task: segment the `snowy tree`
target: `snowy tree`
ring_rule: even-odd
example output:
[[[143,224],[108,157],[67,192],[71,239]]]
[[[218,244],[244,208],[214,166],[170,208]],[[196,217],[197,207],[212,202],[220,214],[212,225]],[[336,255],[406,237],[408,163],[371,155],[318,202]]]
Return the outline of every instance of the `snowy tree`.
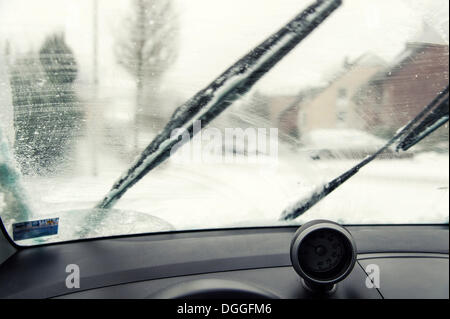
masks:
[[[134,130],[135,128],[134,141],[135,147],[137,147],[138,123],[139,114],[143,108],[144,89],[148,87],[154,95],[159,87],[160,79],[168,68],[175,60],[177,56],[177,33],[178,25],[172,2],[171,0],[132,0],[131,9],[121,25],[121,30],[116,41],[115,54],[118,63],[132,76],[136,84],[135,117]]]
[[[15,140],[14,147],[17,160],[24,174],[34,173],[43,174],[54,171],[62,161],[66,152],[73,146],[74,138],[81,130],[83,119],[83,113],[72,86],[77,74],[77,66],[72,52],[65,42],[63,35],[50,35],[44,42],[39,52],[39,56],[32,52],[23,57],[17,58],[11,69],[10,80],[13,98],[14,114]]]
[[[59,85],[70,84],[75,80],[77,73],[77,65],[72,51],[65,42],[64,34],[53,34],[46,38],[39,52],[39,59],[47,75],[50,82]]]

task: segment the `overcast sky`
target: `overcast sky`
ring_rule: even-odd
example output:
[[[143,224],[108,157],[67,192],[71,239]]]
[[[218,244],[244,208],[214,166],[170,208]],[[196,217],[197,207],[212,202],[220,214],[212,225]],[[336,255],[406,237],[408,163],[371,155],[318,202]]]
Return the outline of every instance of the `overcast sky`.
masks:
[[[416,1],[402,0],[347,0],[333,15],[266,76],[258,83],[258,89],[271,93],[296,92],[302,87],[317,85],[336,70],[346,55],[352,60],[369,51],[388,61],[398,54],[407,42],[417,37],[425,20],[442,39],[441,42],[448,44],[448,2],[444,0],[420,0]],[[168,90],[176,89],[182,96],[191,95],[211,81],[230,65],[299,12],[312,1],[293,0],[175,0],[181,28],[180,51],[178,60],[166,75],[164,87]],[[46,35],[53,31],[64,31],[69,45],[73,48],[80,66],[80,80],[91,81],[92,41],[92,0],[0,0],[0,48],[8,38],[16,51],[37,50]],[[115,63],[113,54],[114,36],[120,29],[120,22],[129,5],[129,0],[99,0],[100,28],[100,80],[102,86],[132,88],[133,83],[126,73]]]

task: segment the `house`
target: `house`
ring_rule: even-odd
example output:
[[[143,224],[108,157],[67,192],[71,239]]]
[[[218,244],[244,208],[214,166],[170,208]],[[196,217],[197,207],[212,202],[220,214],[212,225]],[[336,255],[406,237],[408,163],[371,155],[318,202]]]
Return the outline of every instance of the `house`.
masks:
[[[287,137],[292,138],[297,140],[300,139],[300,131],[297,120],[300,110],[300,106],[306,104],[314,98],[318,94],[323,90],[319,87],[317,88],[313,88],[303,89],[295,96],[290,99],[290,104],[286,104],[287,106],[279,112],[274,117],[275,122],[278,123],[278,126],[281,131],[281,137]]]
[[[358,106],[360,115],[365,119],[366,129],[379,134],[392,135],[398,128],[403,126],[416,115],[440,92],[448,85],[449,77],[448,71],[449,65],[449,52],[447,44],[438,44],[422,42],[411,42],[406,44],[404,51],[400,54],[391,66],[373,75],[366,84],[360,87],[352,100]],[[439,129],[443,133],[448,137],[448,127]]]
[[[308,88],[306,89],[301,89],[297,94],[273,95],[265,95],[258,92],[253,99],[253,109],[249,110],[252,114],[256,114],[266,119],[265,123],[257,123],[261,126],[274,127],[278,128],[278,136],[284,141],[293,143],[297,143],[299,136],[299,132],[297,120],[300,106],[313,98],[316,94],[320,92],[322,88]]]
[[[360,87],[361,83],[365,83],[386,66],[385,62],[376,56],[369,54],[365,54],[352,63],[345,61],[343,69],[336,75],[334,80],[326,87],[315,93],[311,98],[300,102],[297,123],[301,135],[316,129],[323,129],[348,128],[361,129],[364,125],[364,121],[359,115],[357,111],[357,106],[351,98]]]

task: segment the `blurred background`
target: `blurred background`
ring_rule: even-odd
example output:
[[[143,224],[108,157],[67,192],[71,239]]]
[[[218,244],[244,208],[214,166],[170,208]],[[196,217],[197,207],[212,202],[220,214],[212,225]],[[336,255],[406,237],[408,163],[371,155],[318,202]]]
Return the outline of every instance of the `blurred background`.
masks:
[[[0,0],[0,119],[35,216],[52,216],[60,210],[92,207],[108,191],[112,184],[163,127],[175,109],[199,90],[205,87],[229,66],[306,7],[311,1],[209,0],[62,0],[16,1]],[[381,146],[448,85],[448,2],[439,0],[353,1],[349,0],[273,69],[248,93],[209,125],[218,128],[278,128],[278,164],[275,170],[248,165],[222,164],[209,165],[165,163],[126,194],[116,207],[144,212],[168,220],[179,229],[273,223],[286,205],[315,186],[334,177]],[[407,153],[390,152],[302,218],[324,217],[346,223],[433,222],[448,221],[448,123]]]

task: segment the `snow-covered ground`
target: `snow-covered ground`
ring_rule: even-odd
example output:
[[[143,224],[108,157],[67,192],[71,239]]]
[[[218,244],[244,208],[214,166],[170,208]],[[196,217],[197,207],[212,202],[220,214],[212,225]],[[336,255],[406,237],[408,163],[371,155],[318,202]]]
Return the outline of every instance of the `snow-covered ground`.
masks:
[[[163,223],[160,219],[168,222],[175,230],[281,224],[278,219],[283,209],[321,184],[337,176],[355,164],[357,160],[327,160],[315,161],[303,155],[280,151],[278,165],[270,166],[259,164],[214,164],[176,163],[170,160],[151,172],[126,193],[114,208],[118,210],[106,216],[98,227],[106,227],[108,230],[96,229],[94,236],[169,230],[170,226]],[[386,160],[376,160],[361,170],[356,176],[340,187],[293,223],[302,223],[310,219],[325,218],[348,224],[385,223],[448,223],[449,209],[449,154],[421,153],[411,158]],[[60,234],[48,240],[68,240],[76,236],[74,231],[83,227],[83,220],[72,211],[90,209],[101,200],[113,183],[128,166],[106,152],[100,152],[103,157],[99,160],[101,169],[97,176],[90,175],[87,167],[74,175],[48,178],[28,177],[23,179],[34,214],[31,218],[61,217]],[[143,214],[157,217],[147,219]]]
[[[308,147],[315,149],[323,149],[332,150],[341,149],[354,150],[352,149],[361,150],[376,150],[382,147],[386,142],[386,141],[361,130],[351,129],[316,129],[306,134],[303,140]]]

